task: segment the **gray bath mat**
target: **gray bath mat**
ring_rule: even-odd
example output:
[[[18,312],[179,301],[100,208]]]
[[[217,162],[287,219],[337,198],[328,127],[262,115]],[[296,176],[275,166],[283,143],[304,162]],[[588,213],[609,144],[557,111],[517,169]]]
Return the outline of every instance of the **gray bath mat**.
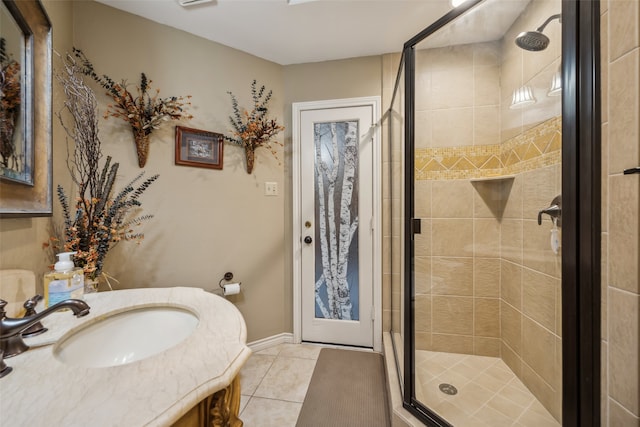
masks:
[[[323,348],[320,353],[312,377],[296,426],[303,427],[390,427],[390,419],[388,410],[383,358],[377,353]]]

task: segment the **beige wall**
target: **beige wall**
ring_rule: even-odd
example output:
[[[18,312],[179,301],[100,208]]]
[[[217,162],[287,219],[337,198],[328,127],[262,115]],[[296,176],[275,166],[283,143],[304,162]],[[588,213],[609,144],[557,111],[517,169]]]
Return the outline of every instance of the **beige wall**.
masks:
[[[234,279],[243,282],[243,293],[231,299],[246,318],[249,341],[284,332],[286,322],[285,275],[284,271],[285,249],[283,191],[276,197],[264,197],[264,181],[273,181],[284,187],[284,170],[266,150],[258,150],[254,173],[247,175],[242,149],[225,143],[223,171],[174,165],[174,124],[221,133],[230,133],[229,117],[231,105],[227,90],[236,94],[241,106],[251,106],[250,84],[254,78],[274,91],[270,106],[272,116],[283,122],[284,90],[281,66],[247,54],[94,2],[74,2],[74,44],[89,57],[100,74],[105,74],[117,80],[124,78],[133,84],[139,82],[139,72],[145,72],[162,96],[191,95],[193,120],[169,123],[152,134],[149,157],[145,170],[149,174],[160,173],[160,178],[142,196],[143,211],[156,216],[144,224],[145,239],[140,245],[124,243],[117,246],[108,256],[104,270],[120,280],[121,287],[153,287],[194,286],[213,291],[226,271],[233,272]],[[103,152],[120,162],[119,176],[121,185],[139,173],[129,125],[124,121],[111,118],[100,122]],[[93,85],[102,108],[111,101],[97,85]],[[127,31],[113,31],[124,27]]]
[[[640,305],[640,175],[622,175],[624,169],[640,166],[640,3],[636,0],[605,0],[601,3],[602,119],[602,361],[602,426],[640,426],[639,326]]]
[[[213,290],[226,271],[231,271],[243,285],[243,294],[229,299],[240,309],[247,323],[249,342],[292,330],[291,230],[291,177],[290,156],[291,102],[375,95],[381,95],[381,56],[285,67],[94,2],[44,2],[53,21],[55,49],[62,53],[70,51],[72,46],[82,49],[94,64],[98,72],[118,80],[123,78],[134,84],[139,83],[139,73],[144,71],[163,96],[191,95],[193,121],[172,123],[152,133],[149,159],[145,169],[148,175],[158,173],[161,177],[142,195],[143,213],[156,215],[144,224],[145,239],[140,245],[121,243],[109,253],[104,270],[121,282],[116,288],[190,286]],[[251,105],[250,83],[255,78],[274,92],[269,111],[288,129],[276,139],[286,144],[279,154],[281,165],[266,151],[258,150],[256,166],[252,175],[246,173],[243,151],[226,143],[223,171],[174,165],[174,124],[228,134],[231,105],[227,91],[233,91],[242,106]],[[40,278],[50,261],[40,246],[49,236],[49,219],[0,219],[1,257],[0,268],[22,268],[34,270]],[[100,120],[100,134],[104,153],[120,163],[117,189],[139,173],[130,127],[123,120]],[[66,150],[64,134],[54,122],[54,185],[61,184],[72,193],[65,164]],[[278,182],[279,196],[263,196],[265,181]],[[102,111],[111,100],[92,82]],[[54,86],[54,105],[60,106],[59,90]],[[56,221],[59,217],[59,202],[55,199]],[[128,31],[113,31],[124,27]]]
[[[382,56],[370,56],[351,59],[285,66],[283,75],[286,96],[288,103],[333,99],[347,98],[367,96],[380,96],[381,90]]]

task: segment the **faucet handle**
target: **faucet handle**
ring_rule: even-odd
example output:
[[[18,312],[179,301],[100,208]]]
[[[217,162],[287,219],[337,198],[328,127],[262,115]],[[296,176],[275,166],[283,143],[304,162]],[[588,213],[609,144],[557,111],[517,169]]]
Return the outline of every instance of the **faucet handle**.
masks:
[[[39,301],[43,299],[43,295],[36,295],[28,300],[22,305],[26,310],[24,317],[28,317],[32,316],[36,314],[35,308]],[[42,325],[43,324],[39,321],[22,332],[22,337],[30,337],[38,335],[47,331],[48,329]]]
[[[36,314],[35,308],[40,301],[44,299],[42,295],[36,295],[24,302],[23,306],[26,310],[26,313],[24,317],[30,316],[31,315]]]
[[[557,223],[555,222],[560,219],[559,218],[561,214],[561,207],[557,205],[554,204],[547,208],[540,210],[538,214],[538,225],[542,225],[542,214],[546,214],[550,216],[553,223]]]
[[[4,318],[6,315],[5,308],[8,303],[7,302],[7,301],[0,299],[0,318]]]

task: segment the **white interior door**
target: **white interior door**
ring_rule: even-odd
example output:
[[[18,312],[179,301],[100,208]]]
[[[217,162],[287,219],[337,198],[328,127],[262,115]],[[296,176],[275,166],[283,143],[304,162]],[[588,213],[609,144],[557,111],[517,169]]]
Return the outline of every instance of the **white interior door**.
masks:
[[[374,247],[374,157],[376,112],[373,104],[301,110],[299,114],[299,146],[300,188],[299,230],[293,230],[300,238],[301,336],[303,341],[374,347],[374,278],[376,262]]]

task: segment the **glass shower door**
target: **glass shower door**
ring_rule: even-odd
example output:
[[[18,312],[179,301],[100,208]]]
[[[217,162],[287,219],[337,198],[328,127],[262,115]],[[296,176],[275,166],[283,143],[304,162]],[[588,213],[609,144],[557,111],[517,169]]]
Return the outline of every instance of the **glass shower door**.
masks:
[[[404,367],[404,344],[406,337],[403,325],[405,292],[402,270],[402,266],[404,242],[404,186],[400,177],[404,175],[404,123],[405,119],[404,106],[404,68],[402,58],[400,62],[400,67],[396,76],[394,92],[387,118],[388,128],[388,143],[386,155],[387,165],[387,179],[384,197],[385,209],[388,213],[386,222],[383,228],[385,244],[390,250],[383,271],[385,278],[391,285],[391,338],[395,359],[399,383],[403,385]]]
[[[456,425],[498,425],[537,420],[538,425],[560,425],[562,417],[561,249],[559,245],[561,230],[561,98],[558,93],[561,46],[560,1],[532,1],[484,2],[414,45],[408,60],[413,61],[411,83],[413,87],[411,151],[407,153],[407,197],[411,197],[406,252],[410,260],[411,278],[413,388],[417,404],[432,412],[436,419]]]

